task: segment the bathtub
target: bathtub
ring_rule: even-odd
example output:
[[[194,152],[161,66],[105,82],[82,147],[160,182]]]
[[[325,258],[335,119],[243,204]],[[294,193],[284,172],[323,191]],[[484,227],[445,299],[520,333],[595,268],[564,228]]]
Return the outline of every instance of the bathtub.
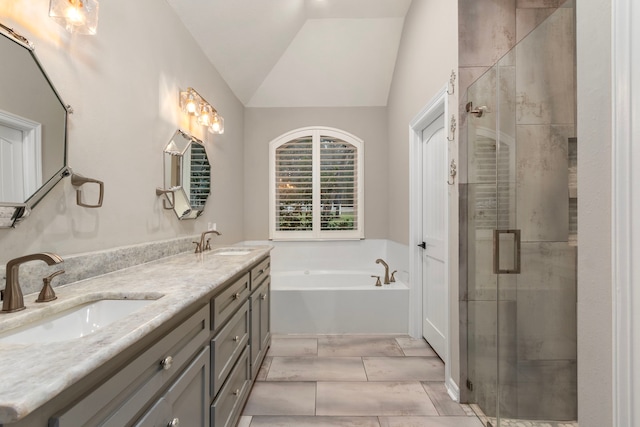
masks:
[[[271,270],[271,329],[274,334],[406,334],[408,329],[409,289],[406,284],[398,281],[389,285],[375,286],[375,279],[370,275],[382,273],[378,270],[369,271],[359,270],[348,271],[334,270],[313,270],[283,271]]]

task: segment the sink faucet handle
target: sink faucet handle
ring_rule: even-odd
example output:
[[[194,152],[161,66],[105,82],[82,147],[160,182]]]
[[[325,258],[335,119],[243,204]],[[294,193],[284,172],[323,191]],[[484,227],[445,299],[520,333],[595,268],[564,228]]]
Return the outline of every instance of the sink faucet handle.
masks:
[[[204,250],[211,250],[211,246],[210,244],[211,238],[209,238],[206,240],[206,244]]]
[[[375,286],[382,286],[380,279],[380,276],[372,275],[371,276],[372,278],[376,278],[376,281]]]
[[[53,278],[64,273],[66,270],[58,270],[43,279],[43,287],[36,301],[37,302],[48,302],[57,299],[57,297],[52,287],[51,286],[51,282]]]
[[[202,251],[201,245],[200,242],[193,241],[192,244],[193,242],[196,246],[195,251],[195,253],[201,253]]]
[[[395,273],[397,273],[397,270],[395,270],[391,273],[390,282],[394,282],[396,281],[395,277]]]

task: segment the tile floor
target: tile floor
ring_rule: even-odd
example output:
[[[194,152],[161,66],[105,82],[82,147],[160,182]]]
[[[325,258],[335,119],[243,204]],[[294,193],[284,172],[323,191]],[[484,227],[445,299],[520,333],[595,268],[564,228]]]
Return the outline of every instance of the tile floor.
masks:
[[[239,423],[239,427],[323,427],[327,426],[360,427],[484,427],[468,405],[461,405],[451,400],[444,387],[444,364],[423,340],[414,340],[407,337],[341,335],[304,337],[292,336],[273,336],[271,347],[266,357]]]

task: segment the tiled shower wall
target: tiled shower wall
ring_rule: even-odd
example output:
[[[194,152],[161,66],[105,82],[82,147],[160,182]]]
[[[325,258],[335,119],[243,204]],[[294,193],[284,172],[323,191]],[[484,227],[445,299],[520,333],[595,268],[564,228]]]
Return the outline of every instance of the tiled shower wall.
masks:
[[[563,4],[565,0],[459,0],[459,78],[460,94],[464,94],[469,85],[491,67],[529,33]]]
[[[461,361],[469,354],[469,364],[461,367],[462,383],[468,377],[473,383],[473,390],[462,387],[462,401],[477,403],[491,416],[495,412],[498,377],[501,385],[501,415],[514,418],[570,420],[576,418],[576,278],[575,274],[576,248],[568,235],[575,233],[575,223],[570,226],[569,218],[575,216],[568,186],[570,160],[574,157],[569,148],[569,138],[575,137],[575,42],[574,9],[565,5],[555,13],[562,2],[554,0],[459,0],[460,44],[459,48],[460,132],[460,199],[461,271],[460,275]],[[490,227],[500,207],[509,211],[501,220],[522,231],[522,274],[515,276],[501,276],[499,286],[491,270],[492,247]],[[500,155],[509,157],[507,149],[513,150],[508,177],[495,173],[496,165],[509,159],[499,157],[491,164],[481,158],[495,156],[497,143],[479,138],[467,139],[469,127],[489,129],[515,141],[509,148],[500,143]],[[469,119],[463,108],[469,99],[477,106],[487,104],[493,112],[482,119]],[[494,194],[494,206],[483,209],[482,198],[495,191],[496,180],[503,193],[508,192],[507,205]],[[481,80],[467,93],[467,88],[481,76]]]

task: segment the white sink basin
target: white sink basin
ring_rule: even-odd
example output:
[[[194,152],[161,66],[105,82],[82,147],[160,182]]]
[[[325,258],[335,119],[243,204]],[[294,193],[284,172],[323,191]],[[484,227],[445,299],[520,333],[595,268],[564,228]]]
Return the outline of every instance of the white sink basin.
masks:
[[[105,299],[83,304],[7,332],[0,335],[0,343],[18,343],[22,344],[56,342],[70,340],[86,336],[154,302],[156,300],[135,300],[131,299],[109,300]]]
[[[222,249],[217,249],[213,251],[214,256],[215,255],[230,256],[236,256],[245,255],[249,254],[252,250],[251,249],[241,248],[220,248]]]

